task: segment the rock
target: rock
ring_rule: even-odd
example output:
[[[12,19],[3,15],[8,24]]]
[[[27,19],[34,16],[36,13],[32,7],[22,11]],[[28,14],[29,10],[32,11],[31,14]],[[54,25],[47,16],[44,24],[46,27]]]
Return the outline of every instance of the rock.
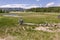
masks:
[[[60,15],[58,15],[58,19],[60,19]]]

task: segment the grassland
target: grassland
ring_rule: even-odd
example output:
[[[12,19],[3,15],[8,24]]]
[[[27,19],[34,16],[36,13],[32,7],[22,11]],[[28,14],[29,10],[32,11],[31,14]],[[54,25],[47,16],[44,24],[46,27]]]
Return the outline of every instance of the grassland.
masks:
[[[15,37],[15,39],[14,40],[59,40],[60,39],[60,34],[59,34],[60,32],[54,32],[54,33],[50,33],[50,32],[44,32],[44,31],[32,30],[35,27],[37,26],[19,25],[18,21],[20,19],[20,17],[7,17],[7,16],[3,16],[4,14],[2,14],[0,15],[0,36],[1,38],[5,38],[8,37],[10,34],[12,37]],[[60,23],[60,19],[58,19],[58,15],[60,15],[59,13],[43,13],[43,12],[37,12],[36,14],[35,12],[24,12],[24,13],[18,13],[19,14],[15,13],[15,15],[22,16],[23,19],[25,23],[36,23],[36,24],[40,24],[41,23],[41,24],[46,22],[48,22],[48,23]],[[8,14],[12,14],[12,13],[8,13]],[[7,14],[6,12],[5,14]],[[13,13],[14,14],[14,13]],[[8,40],[9,40],[9,39]]]
[[[28,22],[36,23],[40,24],[38,23],[46,23],[44,22],[53,23],[60,23],[60,18],[59,20],[58,15],[60,15],[60,13],[49,13],[37,12],[38,13],[32,12],[27,12],[29,13],[25,12],[26,13],[20,13],[16,15],[23,16],[21,17],[25,20],[23,21],[30,23]]]

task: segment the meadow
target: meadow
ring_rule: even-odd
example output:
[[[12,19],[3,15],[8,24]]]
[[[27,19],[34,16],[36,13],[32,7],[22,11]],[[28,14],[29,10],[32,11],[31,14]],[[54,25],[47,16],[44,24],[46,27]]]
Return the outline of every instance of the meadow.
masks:
[[[29,25],[19,25],[19,22],[18,21],[19,21],[19,19],[22,17],[24,21],[24,23],[35,23],[35,24],[42,24],[44,23],[47,22],[47,23],[60,23],[60,19],[58,18],[58,15],[60,15],[60,13],[50,13],[48,12],[48,13],[47,12],[45,13],[44,12],[21,12],[21,13],[5,13],[5,14],[4,13],[0,13],[0,38],[6,38],[6,37],[11,36],[12,38],[15,38],[13,40],[59,40],[60,39],[60,34],[59,34],[60,32],[53,32],[52,34],[51,32],[44,32],[44,31],[39,31],[39,30],[31,30],[34,29],[36,26],[29,26]],[[17,15],[17,16],[21,16],[21,17],[10,17],[10,16],[3,16],[3,15],[10,15],[10,14]],[[9,40],[9,39],[8,39]],[[12,39],[11,40],[12,40]]]

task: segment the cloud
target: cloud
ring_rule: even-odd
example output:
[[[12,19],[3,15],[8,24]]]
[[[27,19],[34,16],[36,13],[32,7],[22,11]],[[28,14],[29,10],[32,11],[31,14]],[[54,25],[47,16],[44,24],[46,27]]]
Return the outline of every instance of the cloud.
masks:
[[[1,5],[0,8],[4,8],[2,7],[7,8],[14,8],[23,7],[27,5],[28,4],[9,4],[5,5]]]
[[[54,5],[60,7],[60,4],[56,4],[58,5]]]
[[[41,6],[32,5],[28,7],[26,7],[26,9],[35,8],[36,8]]]
[[[47,6],[44,7],[50,7],[54,5],[56,3],[53,2],[51,2],[45,5]]]
[[[6,5],[1,5],[0,8],[23,8],[27,9],[32,8],[41,7],[39,5],[31,4],[8,4]]]
[[[33,5],[26,6],[25,8],[27,9],[34,8],[41,7],[41,5],[31,4]]]
[[[41,0],[37,0],[35,1],[39,1]]]

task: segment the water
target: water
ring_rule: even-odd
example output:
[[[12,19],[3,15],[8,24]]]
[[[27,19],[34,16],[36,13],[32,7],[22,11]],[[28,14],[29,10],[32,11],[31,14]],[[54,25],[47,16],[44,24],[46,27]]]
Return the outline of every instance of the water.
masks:
[[[23,16],[19,16],[16,14],[5,14],[2,16],[6,16],[15,17],[21,17]]]

